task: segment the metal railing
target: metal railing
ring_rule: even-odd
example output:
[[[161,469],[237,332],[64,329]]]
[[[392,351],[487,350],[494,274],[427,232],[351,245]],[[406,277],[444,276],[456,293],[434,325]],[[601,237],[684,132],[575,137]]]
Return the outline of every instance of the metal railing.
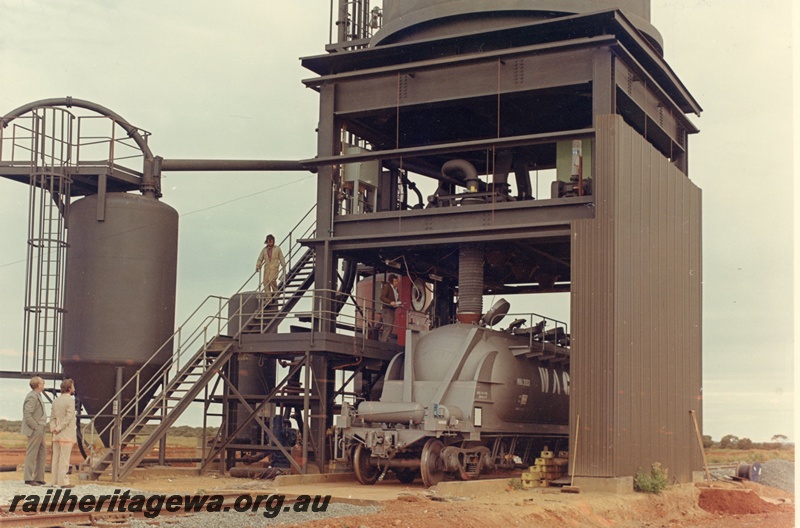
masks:
[[[382,25],[382,9],[378,5],[371,7],[371,0],[331,0],[329,41],[330,45],[336,45],[340,49],[359,49],[367,46],[370,38]]]
[[[144,160],[144,155],[130,136],[114,118],[100,115],[79,115],[72,111],[59,108],[42,107],[35,109],[28,115],[16,118],[7,129],[0,127],[0,164],[13,167],[26,165],[36,160],[34,165],[42,170],[51,167],[61,167],[67,162],[72,167],[92,165],[115,166],[135,172],[141,170]],[[70,117],[70,123],[42,130],[40,124],[42,112],[51,112],[56,110],[62,112]],[[146,140],[150,133],[136,127],[139,134]],[[53,144],[46,151],[41,148],[44,141]]]
[[[543,355],[552,354],[559,348],[566,351],[570,350],[568,323],[551,317],[532,312],[526,313],[513,313],[495,316],[494,321],[487,326],[500,325],[500,319],[512,321],[504,331],[516,336],[527,337],[528,341],[527,347],[531,353]]]

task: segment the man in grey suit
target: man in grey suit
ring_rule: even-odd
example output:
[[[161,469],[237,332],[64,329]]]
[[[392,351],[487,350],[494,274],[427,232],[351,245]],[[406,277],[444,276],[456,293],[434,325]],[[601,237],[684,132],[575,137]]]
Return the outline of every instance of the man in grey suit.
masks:
[[[47,422],[45,411],[41,396],[45,383],[41,377],[34,376],[29,383],[32,390],[26,395],[23,406],[23,416],[21,432],[28,437],[27,451],[24,464],[24,479],[26,484],[33,485],[45,485],[44,477],[46,460],[46,447],[44,443],[45,426]]]

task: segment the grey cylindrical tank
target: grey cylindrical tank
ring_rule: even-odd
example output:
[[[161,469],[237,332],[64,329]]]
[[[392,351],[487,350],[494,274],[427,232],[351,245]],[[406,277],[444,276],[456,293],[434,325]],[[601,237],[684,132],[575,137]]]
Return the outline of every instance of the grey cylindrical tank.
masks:
[[[229,336],[236,336],[259,309],[259,292],[253,291],[243,292],[235,294],[229,299],[228,306],[228,322],[227,331]]]
[[[383,26],[373,39],[371,45],[431,38],[472,31],[476,29],[496,29],[519,23],[524,20],[536,20],[562,15],[584,14],[598,11],[620,9],[636,28],[644,33],[659,50],[663,50],[663,40],[660,34],[650,22],[650,0],[383,0]]]
[[[66,375],[74,379],[80,399],[90,413],[98,412],[115,394],[115,375],[118,367],[124,367],[125,382],[172,336],[174,329],[178,231],[178,214],[173,208],[153,198],[123,193],[108,193],[105,197],[103,220],[98,221],[98,195],[88,196],[71,204],[68,221],[68,243],[63,323],[62,364]],[[148,377],[172,355],[172,343],[164,347],[145,373]],[[125,394],[125,402],[133,395],[132,389]]]
[[[484,430],[510,423],[568,424],[569,395],[569,374],[563,367],[515,356],[508,346],[514,344],[526,344],[528,339],[522,339],[486,329],[478,329],[483,335],[463,362],[454,381],[485,380],[487,387],[478,389],[488,391],[482,398],[492,402],[491,409],[484,418]],[[468,336],[475,326],[453,323],[422,335],[415,350],[414,377],[416,382],[439,381],[445,378],[451,366],[461,352]],[[459,399],[457,392],[451,389],[446,394],[445,404],[454,406],[468,413],[472,408],[475,394],[471,393],[469,398]],[[428,399],[418,392],[414,396],[419,401],[427,403]],[[422,390],[424,383],[417,389]]]

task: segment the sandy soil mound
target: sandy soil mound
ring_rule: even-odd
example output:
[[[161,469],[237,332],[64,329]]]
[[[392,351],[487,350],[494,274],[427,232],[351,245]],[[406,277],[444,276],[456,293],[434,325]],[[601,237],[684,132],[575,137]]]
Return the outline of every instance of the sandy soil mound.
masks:
[[[705,511],[715,514],[731,515],[736,514],[748,514],[767,513],[780,510],[780,506],[766,502],[752,490],[712,489],[703,489],[700,494],[698,505]]]

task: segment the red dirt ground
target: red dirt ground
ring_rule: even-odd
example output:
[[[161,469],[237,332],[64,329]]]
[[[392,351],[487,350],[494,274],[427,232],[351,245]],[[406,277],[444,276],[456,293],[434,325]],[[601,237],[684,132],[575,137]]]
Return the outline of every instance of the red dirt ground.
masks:
[[[332,518],[304,523],[302,528],[342,528],[347,527],[382,528],[429,528],[445,524],[462,528],[507,528],[517,526],[534,526],[538,528],[766,528],[791,528],[795,526],[794,494],[749,482],[714,483],[711,489],[704,485],[672,486],[659,495],[635,493],[622,495],[595,493],[565,494],[554,488],[527,490],[511,490],[458,500],[432,500],[427,491],[419,482],[405,486],[396,483],[364,488],[355,483],[347,492],[358,498],[360,492],[379,492],[382,486],[390,488],[392,498],[400,492],[399,498],[381,501],[382,508],[380,512],[355,518]],[[223,477],[209,477],[173,478],[148,475],[141,480],[135,479],[130,485],[156,492],[177,492],[240,486],[251,481]],[[0,449],[0,466],[22,464],[25,449]],[[312,485],[301,491],[308,494],[333,493],[332,489],[321,489]],[[0,474],[0,480],[21,478],[21,474]],[[72,458],[73,464],[82,461],[76,448]],[[181,450],[173,456],[194,456],[187,450]],[[269,481],[262,481],[264,486],[269,486]]]

